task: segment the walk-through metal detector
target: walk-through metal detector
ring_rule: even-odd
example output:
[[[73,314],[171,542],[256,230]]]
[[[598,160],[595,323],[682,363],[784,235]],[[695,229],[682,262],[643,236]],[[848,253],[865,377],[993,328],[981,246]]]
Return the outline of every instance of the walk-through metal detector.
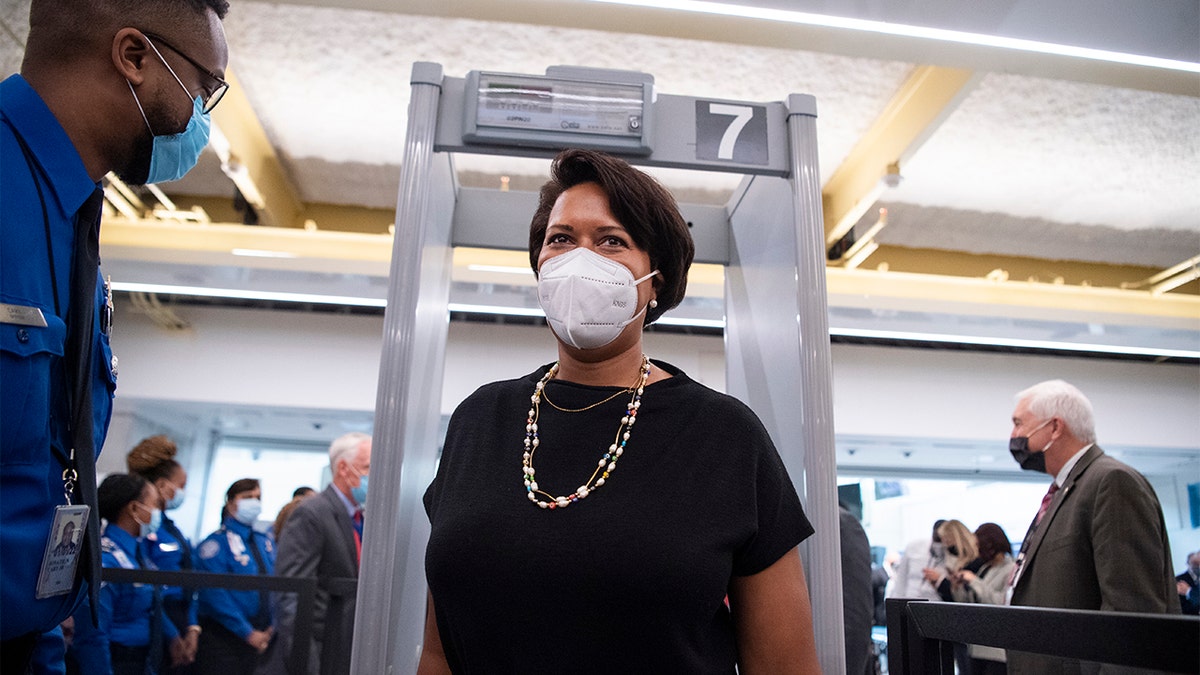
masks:
[[[536,202],[527,194],[459,189],[449,152],[551,158],[560,147],[588,147],[618,154],[635,164],[738,173],[746,177],[718,218],[693,218],[698,261],[725,263],[727,390],[758,413],[782,455],[817,533],[801,547],[811,594],[818,649],[824,673],[845,672],[830,356],[814,97],[791,94],[786,102],[754,103],[655,94],[650,76],[633,72],[551,67],[544,76],[473,72],[464,78],[445,77],[438,63],[414,63],[406,142],[401,171],[375,422],[373,466],[358,590],[352,673],[367,675],[415,673],[423,638],[426,598],[424,554],[429,527],[421,500],[436,465],[453,245],[527,247],[527,231],[502,232],[472,224],[470,213],[491,212],[520,203],[527,224]]]

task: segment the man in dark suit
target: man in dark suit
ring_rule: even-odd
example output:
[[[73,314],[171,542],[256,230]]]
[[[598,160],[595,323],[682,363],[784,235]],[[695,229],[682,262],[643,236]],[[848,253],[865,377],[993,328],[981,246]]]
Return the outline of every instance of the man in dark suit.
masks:
[[[315,609],[313,639],[309,645],[292,645],[291,637],[296,609],[295,596],[281,596],[279,603],[281,634],[285,636],[284,649],[290,666],[294,649],[309,649],[308,675],[349,673],[356,598],[331,595],[322,582],[337,578],[357,578],[361,547],[362,526],[371,454],[371,437],[353,431],[333,441],[329,450],[332,482],[321,494],[302,501],[293,511],[279,537],[275,572],[280,576],[315,577],[322,581],[318,586]]]
[[[1188,615],[1200,615],[1200,550],[1188,555],[1187,559],[1188,569],[1176,576],[1177,587],[1182,613]]]
[[[1179,609],[1164,518],[1159,501],[1149,482],[1134,469],[1105,454],[1095,443],[1094,418],[1091,403],[1077,388],[1059,379],[1040,383],[1018,394],[1009,449],[1023,469],[1047,473],[1055,479],[1025,538],[1014,577],[1011,605],[1145,613],[1179,613]],[[1080,663],[1012,651],[1008,652],[1009,674],[1080,672]]]
[[[851,675],[862,675],[875,670],[867,667],[873,657],[871,631],[874,615],[874,592],[871,579],[871,557],[869,540],[860,522],[844,504],[839,503],[839,527],[842,570],[844,636],[846,656],[846,674]]]

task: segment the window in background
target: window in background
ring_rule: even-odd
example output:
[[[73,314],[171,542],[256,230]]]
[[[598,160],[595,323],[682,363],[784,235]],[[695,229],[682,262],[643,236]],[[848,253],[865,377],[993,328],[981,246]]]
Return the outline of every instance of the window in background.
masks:
[[[225,493],[234,481],[244,478],[256,478],[261,482],[263,506],[257,529],[268,530],[281,508],[291,500],[293,491],[304,484],[319,491],[329,480],[328,444],[319,444],[225,438],[214,450],[204,485],[199,524],[196,540],[202,539],[220,526],[220,514],[225,501]]]
[[[894,478],[864,478],[839,475],[839,494],[850,484],[859,484],[862,501],[863,524],[871,544],[898,553],[912,540],[929,537],[934,522],[939,518],[960,520],[972,531],[985,521],[1000,524],[1014,545],[1020,542],[1046,491],[1046,483],[1022,481]]]

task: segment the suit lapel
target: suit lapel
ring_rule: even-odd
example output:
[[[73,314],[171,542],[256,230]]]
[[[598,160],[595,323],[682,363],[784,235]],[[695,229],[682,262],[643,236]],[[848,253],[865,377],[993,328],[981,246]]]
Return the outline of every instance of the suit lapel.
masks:
[[[353,576],[357,576],[357,549],[353,522],[346,510],[345,505],[339,496],[334,492],[337,488],[331,484],[323,494],[327,500],[326,506],[330,511],[336,524],[337,536],[341,538],[350,568],[356,572]]]
[[[1035,530],[1031,541],[1025,552],[1025,565],[1028,566],[1051,526],[1055,516],[1062,506],[1071,496],[1077,482],[1091,463],[1103,453],[1095,443],[1079,460],[1068,475],[1063,486],[1054,496],[1041,522]]]

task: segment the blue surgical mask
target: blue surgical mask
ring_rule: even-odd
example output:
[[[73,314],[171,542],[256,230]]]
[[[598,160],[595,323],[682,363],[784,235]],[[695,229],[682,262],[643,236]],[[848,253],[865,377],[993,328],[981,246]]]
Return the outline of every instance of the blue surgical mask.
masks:
[[[239,500],[236,506],[235,519],[244,525],[251,526],[256,522],[262,510],[261,500],[253,498],[245,498]]]
[[[157,532],[161,525],[162,511],[156,508],[154,509],[147,509],[150,513],[150,520],[146,523],[139,522],[139,538],[144,538]],[[147,508],[138,503],[143,509]]]
[[[357,504],[361,506],[365,506],[368,488],[368,475],[360,475],[360,485],[351,489],[352,496]]]
[[[195,166],[203,149],[208,145],[211,127],[210,116],[203,111],[204,105],[200,96],[193,98],[193,110],[187,126],[183,132],[170,135],[156,135],[147,118],[143,107],[131,83],[127,81],[129,87],[146,125],[153,137],[151,157],[148,174],[145,182],[148,184],[178,180]],[[150,42],[151,46],[188,97],[193,97],[154,45]]]
[[[166,502],[165,507],[168,510],[173,510],[179,508],[183,503],[185,496],[185,488],[176,486],[173,496]]]

